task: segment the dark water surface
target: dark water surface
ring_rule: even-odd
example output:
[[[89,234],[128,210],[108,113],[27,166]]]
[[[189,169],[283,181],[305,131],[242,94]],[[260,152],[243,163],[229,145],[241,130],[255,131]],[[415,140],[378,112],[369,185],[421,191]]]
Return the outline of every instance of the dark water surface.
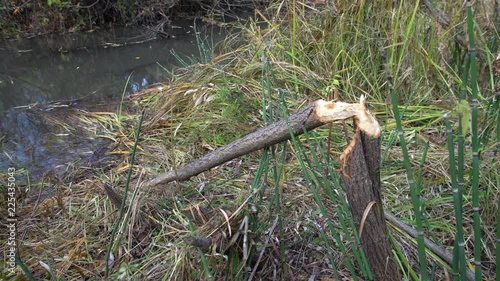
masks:
[[[50,36],[50,35],[16,41],[8,41],[0,42],[0,112],[18,106],[37,103],[42,105],[59,100],[68,100],[85,97],[97,99],[104,99],[120,96],[125,87],[128,94],[139,91],[155,83],[168,80],[168,70],[181,64],[174,55],[174,52],[186,62],[199,61],[201,57],[193,22],[186,22],[170,31],[175,38],[150,40],[145,29],[130,28],[103,32]],[[212,26],[203,26],[196,30],[207,48],[224,37],[219,28]],[[130,82],[125,85],[130,74]]]
[[[144,37],[145,31],[131,28],[111,31],[57,36],[43,36],[26,40],[0,42],[0,171],[6,171],[9,167],[25,168],[32,180],[39,180],[44,174],[51,173],[63,178],[76,165],[88,167],[97,167],[109,158],[106,154],[112,144],[110,140],[101,138],[89,139],[79,128],[69,129],[64,126],[64,121],[73,126],[77,125],[77,111],[101,104],[97,110],[115,111],[124,91],[126,95],[137,92],[159,82],[167,81],[170,77],[169,72],[176,66],[181,66],[186,63],[202,62],[210,48],[224,37],[219,28],[205,25],[195,30],[193,22],[185,22],[182,26],[169,30],[173,37],[151,40],[150,35]],[[203,47],[198,43],[203,40]]]

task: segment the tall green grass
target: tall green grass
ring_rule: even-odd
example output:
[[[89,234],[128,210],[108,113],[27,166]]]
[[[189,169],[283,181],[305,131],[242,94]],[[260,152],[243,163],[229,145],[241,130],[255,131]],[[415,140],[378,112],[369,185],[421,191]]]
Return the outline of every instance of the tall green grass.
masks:
[[[496,233],[497,231],[496,240],[496,265],[500,264],[500,219],[497,219],[497,224]],[[497,218],[500,218],[500,199],[497,199]],[[496,280],[500,280],[500,269],[497,268],[496,273]],[[497,176],[495,180],[495,184],[496,183],[498,187],[500,184],[500,177],[497,173]],[[499,143],[500,142],[500,138],[498,138]]]
[[[122,231],[119,233],[124,233],[123,228],[126,227],[131,212],[131,208],[129,208],[128,212],[125,212],[126,201],[131,180],[134,164],[135,157],[139,140],[141,130],[144,114],[144,109],[141,113],[138,124],[135,134],[135,139],[134,144],[131,151],[130,158],[129,167],[125,184],[122,201],[120,206],[118,218],[116,221],[111,234],[107,252],[105,258],[105,273],[108,277],[111,257],[112,253],[116,251],[116,247],[119,247],[121,242],[121,236],[119,237],[117,242],[115,244],[115,238],[119,228],[122,224]],[[136,193],[138,190],[136,187]],[[122,218],[124,220],[122,223]]]
[[[454,279],[464,280],[469,270],[464,240],[463,197],[467,180],[471,178],[472,207],[474,211],[474,242],[474,256],[481,252],[481,229],[478,204],[480,192],[477,186],[480,176],[477,172],[479,157],[473,158],[471,177],[466,177],[466,148],[468,121],[467,116],[472,112],[472,142],[473,155],[478,154],[480,147],[475,137],[479,136],[478,120],[477,67],[472,66],[474,48],[470,47],[462,72],[458,60],[449,68],[438,62],[444,54],[437,51],[445,40],[437,32],[442,27],[434,25],[426,31],[422,29],[429,19],[420,13],[420,3],[407,4],[402,1],[391,10],[377,10],[376,5],[370,5],[364,2],[353,11],[344,3],[337,6],[339,14],[320,16],[311,21],[305,20],[307,10],[297,2],[291,2],[289,14],[290,23],[288,27],[289,36],[280,33],[281,26],[270,26],[272,31],[264,41],[274,41],[274,50],[265,49],[272,61],[289,60],[298,66],[313,70],[328,78],[315,85],[330,90],[339,90],[343,100],[353,100],[357,93],[365,91],[374,101],[375,108],[394,118],[386,121],[386,133],[395,127],[396,133],[385,139],[387,144],[383,159],[387,158],[394,145],[398,145],[402,152],[403,164],[411,197],[411,207],[418,234],[416,241],[419,264],[418,272],[420,280],[430,280],[436,278],[436,270],[447,265],[434,261],[424,243],[425,231],[438,242],[438,229],[454,229],[454,262],[451,266]],[[332,200],[340,219],[341,229],[329,228],[331,237],[351,232],[352,222],[345,214],[347,202],[342,203],[332,194],[342,194],[335,172],[329,162],[328,154],[321,144],[326,136],[316,133],[307,133],[306,138],[310,148],[306,151],[301,144],[304,139],[294,138],[291,143],[301,169],[321,212],[325,211],[324,200]],[[445,128],[446,147],[449,152],[448,164],[449,194],[429,202],[429,187],[424,178],[429,142],[426,141],[418,173],[414,167],[413,158],[421,130],[435,127]],[[470,111],[465,96],[459,99],[454,116],[458,115],[458,133],[453,135],[451,120],[442,116],[440,111],[453,108],[429,106],[427,113],[424,108],[434,100],[443,98],[453,100],[456,90],[450,81],[462,85],[462,96],[470,89],[472,94]],[[267,101],[262,103],[263,113],[270,108],[272,100],[285,104],[294,104],[293,100],[280,97],[270,97],[269,77],[273,77],[270,64],[265,62],[262,79]],[[379,90],[385,85],[379,74],[379,65],[372,62],[374,57],[380,57],[377,46],[379,39],[384,45],[383,49],[388,50],[387,63],[382,63],[389,78],[389,95]],[[452,204],[454,222],[429,220],[428,210],[447,203]],[[363,278],[370,278],[369,268],[364,263],[363,253],[354,253],[345,264],[351,273],[351,266],[360,266]],[[286,91],[300,90],[305,83],[300,77],[295,76],[289,83]],[[477,281],[481,279],[480,264],[477,258],[474,272]],[[331,170],[332,181],[316,171]],[[281,216],[281,199],[275,199],[275,207]],[[385,101],[392,106],[392,115],[383,109]],[[282,167],[274,175],[275,182],[281,181]],[[408,267],[410,263],[399,253],[400,262]],[[374,29],[383,39],[370,37]],[[312,147],[320,147],[321,154],[313,153]],[[272,152],[269,160],[280,162]],[[358,243],[355,232],[351,239],[354,244]],[[435,147],[428,152],[434,159]],[[458,139],[458,149],[455,155],[455,143]],[[342,254],[348,248],[339,247]],[[277,188],[274,197],[280,198]],[[326,187],[326,195],[319,192]],[[401,111],[400,103],[406,103]],[[281,110],[286,113],[288,106]],[[408,208],[404,205],[395,208]],[[468,21],[473,20],[471,13]],[[469,70],[471,78],[468,84]],[[412,115],[414,109],[418,114]],[[401,252],[396,246],[396,252]],[[423,197],[427,198],[423,204]],[[344,22],[351,24],[338,24]]]
[[[481,222],[479,200],[480,191],[479,190],[479,163],[480,159],[479,150],[480,146],[479,142],[478,115],[478,109],[479,105],[478,94],[479,90],[478,85],[478,72],[476,60],[476,50],[475,35],[474,20],[472,10],[473,1],[469,0],[467,2],[467,28],[469,39],[469,47],[470,73],[471,79],[470,83],[471,91],[471,123],[472,145],[472,181],[471,185],[472,191],[472,204],[474,215],[474,260],[475,276],[476,280],[481,280],[481,251],[482,247],[481,226]],[[461,227],[459,224],[457,227]]]
[[[463,236],[462,201],[462,189],[458,182],[455,160],[455,152],[453,134],[451,124],[445,112],[444,119],[446,126],[446,132],[448,141],[449,161],[449,167],[451,182],[451,186],[453,191],[453,195],[456,224],[457,226],[454,247],[454,254],[453,271],[455,279],[459,276],[461,276],[460,280],[464,280],[467,267],[465,260],[464,240]],[[463,159],[463,155],[464,151],[458,151],[459,158]]]
[[[474,272],[476,280],[482,280],[484,276],[481,272],[482,227],[480,215],[480,200],[484,191],[480,187],[481,178],[494,177],[495,173],[479,174],[481,151],[488,149],[486,145],[498,123],[498,98],[493,96],[488,99],[480,96],[478,82],[479,71],[476,65],[474,32],[480,29],[475,25],[471,9],[471,1],[467,6],[469,45],[468,53],[464,60],[450,60],[453,65],[446,65],[439,61],[447,49],[442,49],[445,35],[437,33],[441,26],[433,26],[424,33],[422,29],[428,20],[419,11],[419,2],[409,5],[401,1],[390,19],[383,19],[370,26],[381,26],[388,23],[389,28],[381,28],[386,48],[389,52],[388,64],[395,75],[394,85],[389,82],[389,94],[394,120],[387,120],[387,128],[396,127],[398,139],[388,139],[386,152],[391,151],[391,144],[398,144],[402,150],[403,163],[410,188],[415,223],[418,229],[417,248],[419,260],[419,273],[422,281],[434,276],[435,269],[429,274],[427,260],[434,269],[437,265],[429,256],[423,242],[424,230],[432,237],[442,236],[438,228],[453,230],[454,251],[455,261],[452,266],[454,279],[465,279],[468,273],[472,247],[465,248],[464,227],[470,218],[463,218],[469,211],[473,210],[473,240]],[[321,19],[326,27],[337,37],[326,43],[329,33],[321,33],[325,38],[314,41],[315,36],[320,32],[312,26],[297,20],[299,27],[292,27],[301,31],[289,45],[294,51],[291,59],[301,66],[313,69],[319,73],[325,73],[325,69],[331,69],[334,74],[322,84],[332,84],[334,77],[340,77],[337,84],[345,100],[353,99],[352,94],[369,88],[369,95],[376,100],[375,105],[384,102],[385,95],[378,90],[383,84],[379,78],[372,76],[379,71],[370,67],[374,65],[367,62],[369,57],[377,57],[373,47],[374,38],[367,37],[371,28],[362,28],[363,15],[368,17],[375,12],[373,7],[360,5],[355,16],[351,18],[351,25],[334,25],[333,20],[354,14],[340,13],[329,19]],[[450,187],[443,196],[442,200],[429,201],[431,187],[423,178],[423,172],[418,172],[416,179],[412,157],[421,129],[442,128],[447,126],[447,148],[449,152],[448,173],[446,177],[450,182]],[[430,210],[438,208],[438,202],[453,203],[453,221],[437,221],[434,217],[430,222],[424,218]],[[410,116],[407,111],[411,106],[421,108],[440,99],[451,102],[451,106],[437,106],[432,116],[422,111],[418,117]],[[451,115],[459,119],[444,120],[439,111],[450,111],[455,103],[459,104]],[[499,78],[492,78],[491,66],[485,76],[492,91]],[[481,99],[487,103],[484,120],[479,104]],[[452,125],[447,122],[456,122],[459,127],[455,135],[450,130]],[[485,38],[486,61],[492,61]],[[298,8],[291,17],[295,19],[302,11]],[[457,94],[457,85],[462,85],[462,94]],[[402,113],[399,106],[402,102],[406,103]],[[430,152],[433,159],[435,151],[434,147]],[[383,16],[387,15],[385,11],[377,11]],[[453,37],[449,37],[449,44],[453,44]],[[470,152],[473,160],[467,160]],[[435,164],[423,162],[423,166]],[[427,198],[423,204],[422,197]],[[458,51],[462,57],[464,52]],[[323,48],[322,52],[316,49]]]
[[[252,102],[261,104],[251,125],[263,126],[288,117],[290,113],[313,100],[334,96],[342,101],[355,102],[361,93],[366,95],[371,108],[384,127],[382,169],[384,208],[417,229],[417,239],[413,239],[391,230],[390,237],[394,244],[394,251],[405,277],[410,280],[434,280],[450,271],[453,280],[463,280],[470,276],[469,259],[475,255],[475,280],[481,280],[481,227],[492,227],[480,224],[480,200],[484,199],[481,184],[488,175],[478,172],[481,152],[488,149],[484,144],[497,129],[495,125],[496,117],[484,117],[478,102],[484,101],[478,90],[478,69],[472,43],[468,54],[454,43],[452,28],[443,28],[424,12],[419,2],[398,1],[397,5],[363,1],[355,5],[347,1],[340,1],[333,7],[330,2],[319,8],[310,7],[309,2],[298,1],[275,1],[268,13],[256,13],[257,20],[247,22],[238,38],[246,43],[237,42],[234,50],[210,61],[211,65],[229,61],[230,65],[204,66],[199,76],[210,74],[210,79],[199,79],[195,73],[185,79],[214,83],[220,96],[224,96],[224,102],[208,104],[199,110],[212,118],[235,104],[232,95],[252,92]],[[348,275],[354,280],[373,280],[372,274],[361,246],[339,178],[337,157],[348,141],[341,135],[350,133],[350,124],[321,128],[298,137],[292,136],[291,141],[264,149],[257,166],[249,172],[251,176],[249,198],[243,205],[210,197],[210,192],[202,194],[213,207],[224,204],[224,208],[244,210],[238,222],[247,221],[246,242],[235,243],[224,254],[224,277],[228,280],[256,279],[259,269],[263,279],[272,277],[268,265],[276,266],[274,274],[285,280],[296,270],[288,263],[290,225],[292,221],[305,221],[297,213],[312,212],[308,226],[317,238],[308,243],[323,250],[336,280]],[[452,243],[454,262],[448,265],[425,247],[424,236],[430,236],[435,243]],[[289,206],[292,195],[285,192],[287,186],[300,188],[292,181],[299,177],[305,184],[308,191],[300,196],[311,196],[314,200],[311,206]],[[217,256],[202,256],[204,278],[209,279],[221,276]],[[469,5],[469,41],[473,43],[475,27]],[[194,128],[203,121],[186,118],[182,120],[184,128]],[[487,113],[494,116],[499,109],[495,102],[489,102]],[[199,43],[201,61],[209,60],[203,44]],[[229,180],[217,182],[217,188],[229,191]],[[439,4],[452,14],[457,12],[451,4],[443,2]],[[451,26],[458,31],[461,21],[454,16]],[[469,227],[471,209],[474,217],[473,239]],[[438,140],[426,139],[426,132],[431,132]],[[184,192],[180,197],[187,198],[195,193]],[[195,233],[197,226],[190,225],[188,230]],[[495,78],[488,74],[490,88]],[[498,194],[498,188],[490,188],[491,193]],[[465,242],[474,240],[474,249]],[[202,135],[203,140],[210,140],[209,135]],[[442,157],[448,152],[448,161]]]
[[[214,56],[214,52],[213,43],[209,40],[208,36],[198,29],[196,25],[196,20],[193,25],[193,29],[196,45],[198,49],[198,56],[193,55],[189,56],[177,53],[173,48],[170,52],[181,66],[184,68],[188,68],[192,65],[197,63],[206,64],[212,60]],[[169,71],[164,68],[168,73]]]
[[[421,8],[422,1],[335,1],[327,1],[314,7],[310,1],[273,1],[269,10],[246,22],[227,53],[214,58],[211,48],[203,37],[196,37],[200,55],[196,59],[177,56],[181,66],[190,68],[159,92],[143,100],[154,120],[144,133],[141,129],[142,115],[135,133],[124,195],[128,194],[134,165],[143,165],[151,176],[160,170],[174,168],[226,142],[213,136],[242,134],[280,119],[287,119],[290,113],[319,98],[356,102],[361,94],[367,95],[368,105],[383,126],[381,175],[384,208],[406,223],[418,229],[415,240],[395,225],[388,228],[395,256],[407,280],[435,280],[449,273],[454,280],[464,280],[472,275],[477,280],[493,280],[491,268],[493,253],[492,245],[496,244],[496,262],[500,265],[500,229],[499,172],[495,171],[500,131],[499,96],[492,94],[499,80],[494,74],[492,53],[498,52],[498,40],[485,37],[485,28],[474,22],[471,0],[463,12],[454,3],[442,1],[435,4],[451,16],[450,27],[441,26]],[[309,255],[304,263],[320,264],[325,278],[369,280],[373,277],[359,239],[339,177],[338,157],[348,142],[352,128],[350,122],[317,129],[283,143],[243,157],[245,161],[240,175],[232,175],[227,167],[218,168],[179,186],[164,188],[172,198],[161,199],[166,203],[149,214],[162,223],[161,230],[153,230],[152,248],[136,268],[134,263],[126,269],[131,278],[141,279],[158,264],[165,265],[164,278],[185,278],[209,280],[222,278],[226,280],[289,279],[297,272],[311,274],[307,267],[297,268],[290,261],[299,256]],[[178,210],[199,205],[217,212],[221,209],[236,212],[229,222],[233,237],[223,227],[191,223]],[[228,237],[219,238],[223,242],[230,240],[227,247],[218,246],[207,253],[181,242],[184,235],[202,235],[223,229]],[[121,237],[117,239],[130,215],[124,208],[125,197],[107,249],[108,257],[119,246]],[[425,236],[453,251],[453,262],[449,265],[425,246]],[[470,49],[455,43],[455,37],[465,23],[466,14]],[[143,152],[135,164],[140,133]],[[476,43],[480,44],[486,60],[477,55]],[[496,229],[497,241],[487,235]],[[202,262],[198,268],[188,259]],[[202,191],[195,187],[199,184],[206,186]],[[500,281],[500,269],[495,277]],[[480,261],[489,258],[490,263]]]
[[[398,104],[398,99],[394,87],[393,78],[385,59],[385,51],[381,48],[382,57],[382,61],[386,73],[390,91],[391,102],[398,136],[403,156],[403,161],[410,188],[410,190],[417,228],[418,234],[417,239],[418,253],[420,268],[420,276],[421,280],[429,280],[428,274],[426,254],[426,249],[424,241],[424,234],[421,211],[422,207],[421,198],[420,194],[422,190],[418,184],[422,181],[420,179],[415,180],[409,154],[402,123],[402,117],[400,114]]]

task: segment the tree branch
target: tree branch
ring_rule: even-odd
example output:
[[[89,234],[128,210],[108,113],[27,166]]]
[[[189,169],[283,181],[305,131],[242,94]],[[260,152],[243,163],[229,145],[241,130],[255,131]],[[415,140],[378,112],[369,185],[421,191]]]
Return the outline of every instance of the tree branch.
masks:
[[[260,129],[223,147],[218,149],[187,165],[178,169],[164,173],[149,181],[142,186],[145,188],[150,188],[173,181],[183,181],[235,158],[270,146],[290,139],[289,126],[295,135],[300,135],[306,130],[311,130],[324,124],[337,121],[353,118],[358,121],[360,128],[366,131],[368,135],[380,136],[380,128],[374,117],[369,113],[364,104],[364,97],[362,96],[359,103],[352,104],[341,102],[327,102],[322,99],[310,104],[305,108],[292,115],[286,120],[282,120]]]
[[[430,250],[450,265],[453,265],[453,256],[447,249],[440,245],[436,244],[429,239],[424,237],[424,242],[427,248]],[[410,226],[404,223],[396,217],[387,211],[384,211],[384,213],[386,220],[393,224],[395,228],[398,228],[412,237],[416,239],[418,235],[417,230]],[[475,278],[474,274],[471,270],[467,269],[466,273],[467,277],[467,280],[473,281]]]

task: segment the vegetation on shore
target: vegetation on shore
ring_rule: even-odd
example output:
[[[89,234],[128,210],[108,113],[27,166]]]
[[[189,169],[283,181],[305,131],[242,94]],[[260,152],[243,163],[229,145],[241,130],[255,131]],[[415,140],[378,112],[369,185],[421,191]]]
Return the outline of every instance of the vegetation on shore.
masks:
[[[39,35],[53,33],[64,33],[80,31],[93,31],[99,29],[120,26],[142,26],[147,27],[148,32],[154,32],[162,36],[168,36],[171,21],[185,18],[189,16],[200,16],[215,13],[235,13],[244,9],[250,9],[256,5],[256,1],[250,0],[215,1],[179,0],[157,0],[139,1],[121,0],[117,1],[105,0],[49,0],[37,1],[15,0],[13,1],[5,1],[3,8],[0,8],[0,38],[32,37]]]
[[[409,1],[341,2],[274,1],[266,12],[256,11],[254,18],[237,24],[239,29],[218,47],[225,51],[213,57],[206,42],[199,40],[199,62],[168,74],[170,81],[123,100],[124,106],[112,115],[99,114],[86,116],[87,121],[106,125],[109,130],[98,136],[112,139],[116,144],[112,154],[122,155],[122,160],[107,168],[90,170],[81,167],[83,177],[73,176],[71,180],[44,179],[42,183],[30,183],[27,193],[18,192],[18,227],[20,260],[27,267],[19,276],[20,281],[30,274],[36,279],[79,280],[83,278],[99,279],[106,274],[114,280],[148,279],[155,280],[307,280],[311,278],[370,280],[370,270],[364,265],[338,177],[338,157],[350,138],[350,124],[335,124],[314,131],[299,138],[229,162],[185,182],[172,183],[155,190],[140,189],[141,182],[166,170],[172,170],[257,128],[273,122],[319,98],[355,102],[362,93],[383,127],[381,176],[385,209],[406,223],[424,232],[426,237],[453,253],[456,263],[449,264],[422,246],[423,236],[414,239],[395,225],[390,226],[391,239],[405,279],[418,281],[420,276],[427,276],[428,280],[464,280],[466,268],[474,271],[477,280],[494,280],[499,248],[496,231],[499,220],[500,87],[499,2],[485,0],[472,6],[474,22],[467,23],[467,6],[444,1],[413,3]],[[41,201],[47,190],[55,191]]]

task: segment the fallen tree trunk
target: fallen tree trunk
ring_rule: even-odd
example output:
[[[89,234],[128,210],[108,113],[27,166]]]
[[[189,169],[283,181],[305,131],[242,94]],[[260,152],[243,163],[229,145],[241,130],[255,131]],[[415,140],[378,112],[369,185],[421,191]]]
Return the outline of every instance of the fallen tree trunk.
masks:
[[[327,123],[353,118],[356,128],[356,132],[353,140],[341,155],[343,185],[355,224],[358,228],[362,247],[366,255],[375,280],[401,280],[401,274],[391,252],[392,246],[388,238],[380,192],[380,128],[377,121],[366,108],[364,104],[364,97],[362,96],[359,103],[355,104],[319,100],[309,105],[304,109],[290,116],[287,120],[283,120],[267,126],[212,152],[193,162],[176,170],[162,174],[143,185],[148,188],[174,181],[182,181],[237,157],[291,139],[289,127],[295,135],[300,135],[306,130],[310,130]]]
[[[327,123],[353,118],[363,121],[361,126],[366,126],[365,130],[374,134],[380,133],[380,129],[377,122],[373,123],[370,118],[374,119],[364,106],[364,99],[362,96],[360,103],[354,104],[339,102],[328,102],[320,100],[310,104],[304,109],[296,113],[289,116],[288,120],[282,120],[260,129],[250,134],[208,154],[197,160],[177,169],[162,174],[151,180],[143,185],[144,188],[150,188],[173,181],[183,181],[235,158],[270,146],[290,139],[290,133],[288,127],[291,127],[294,134],[297,135],[304,133],[304,130],[311,130],[324,124]]]

